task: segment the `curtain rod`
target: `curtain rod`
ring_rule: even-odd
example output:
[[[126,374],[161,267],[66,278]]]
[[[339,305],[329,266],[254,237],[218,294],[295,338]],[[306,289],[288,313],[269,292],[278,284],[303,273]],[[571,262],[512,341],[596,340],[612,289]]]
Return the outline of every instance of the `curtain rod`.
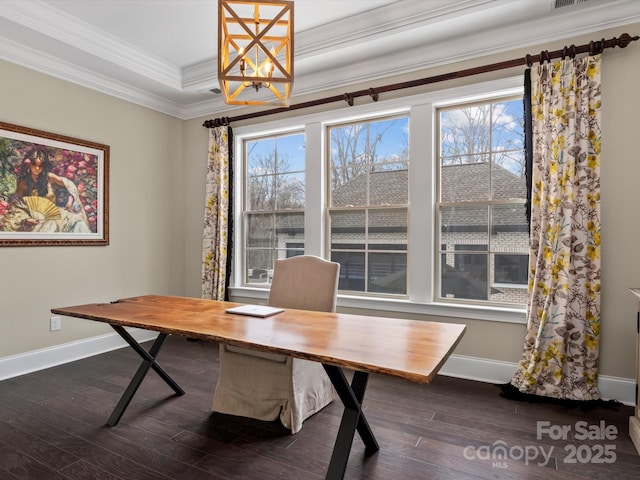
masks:
[[[371,96],[372,100],[377,102],[379,94],[409,88],[496,71],[523,65],[531,66],[536,62],[542,63],[557,58],[574,57],[579,54],[588,53],[592,55],[600,53],[607,48],[613,48],[617,46],[624,48],[633,41],[637,41],[640,37],[636,36],[632,37],[625,32],[619,38],[615,37],[607,40],[593,41],[580,46],[571,45],[560,50],[551,51],[545,50],[536,55],[527,55],[523,58],[519,58],[434,76],[351,92],[313,100],[291,105],[287,107],[282,107],[230,117],[223,117],[211,120],[206,120],[202,125],[207,128],[213,128],[219,126],[228,125],[233,122],[317,106],[341,101],[345,101],[352,107],[355,98],[365,96]]]

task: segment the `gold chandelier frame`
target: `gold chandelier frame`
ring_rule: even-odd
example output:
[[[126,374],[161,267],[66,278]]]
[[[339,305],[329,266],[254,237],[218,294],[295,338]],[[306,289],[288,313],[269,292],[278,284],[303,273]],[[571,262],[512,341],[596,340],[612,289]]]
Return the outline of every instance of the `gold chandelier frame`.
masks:
[[[293,20],[294,14],[293,1],[273,0],[250,1],[246,0],[218,0],[218,80],[226,103],[238,105],[260,105],[264,104],[288,106],[294,81],[293,62]]]

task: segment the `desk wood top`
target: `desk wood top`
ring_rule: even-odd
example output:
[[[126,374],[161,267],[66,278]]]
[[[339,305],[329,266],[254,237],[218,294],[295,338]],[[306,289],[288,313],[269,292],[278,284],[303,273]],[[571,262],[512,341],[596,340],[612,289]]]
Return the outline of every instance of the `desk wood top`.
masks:
[[[466,325],[380,317],[288,309],[276,315],[262,318],[225,313],[225,309],[242,304],[183,297],[151,295],[121,299],[112,303],[99,303],[51,309],[51,313],[137,328],[225,343],[267,352],[277,353],[366,372],[395,376],[419,383],[428,383],[433,379],[464,333]]]

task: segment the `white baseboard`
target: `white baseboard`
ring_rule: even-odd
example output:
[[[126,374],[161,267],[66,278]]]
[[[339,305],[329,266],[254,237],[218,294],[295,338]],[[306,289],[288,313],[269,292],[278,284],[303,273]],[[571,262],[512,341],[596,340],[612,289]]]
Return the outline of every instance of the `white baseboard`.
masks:
[[[11,378],[102,353],[126,346],[126,342],[116,333],[111,333],[103,335],[8,357],[0,358],[0,380]],[[448,376],[496,384],[508,383],[517,368],[517,363],[508,362],[458,355],[451,355],[442,368],[440,374]],[[614,399],[626,405],[635,405],[635,379],[630,379],[600,375],[598,385],[602,399]],[[157,336],[157,332],[135,329],[128,329],[129,333],[139,342],[151,340]]]
[[[498,384],[508,383],[517,369],[518,363],[507,362],[459,355],[451,355],[442,368],[440,374],[453,377]],[[636,379],[631,379],[602,375],[598,376],[598,386],[601,397],[606,400],[614,399],[626,405],[635,406]]]
[[[0,358],[0,380],[11,378],[99,354],[127,346],[127,344],[116,332],[67,343],[12,356]],[[131,328],[127,331],[139,342],[155,339],[159,333],[140,329]]]

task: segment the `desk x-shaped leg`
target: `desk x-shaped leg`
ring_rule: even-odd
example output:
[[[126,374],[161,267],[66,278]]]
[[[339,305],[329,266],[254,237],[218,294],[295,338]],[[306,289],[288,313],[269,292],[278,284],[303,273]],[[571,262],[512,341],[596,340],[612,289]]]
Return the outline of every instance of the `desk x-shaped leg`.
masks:
[[[343,479],[356,429],[365,445],[365,452],[369,454],[379,451],[379,446],[363,413],[361,407],[368,380],[368,373],[356,371],[354,375],[350,386],[341,368],[335,366],[323,364],[324,367],[345,408],[340,425],[326,477],[327,480],[339,480]]]
[[[148,353],[122,326],[116,325],[112,325],[114,330],[142,357],[143,361],[119,401],[108,420],[106,424],[109,426],[115,426],[119,421],[130,402],[151,367],[174,391],[178,395],[183,395],[185,392],[166,372],[156,361],[157,356],[162,345],[168,334],[160,333],[149,350]]]

